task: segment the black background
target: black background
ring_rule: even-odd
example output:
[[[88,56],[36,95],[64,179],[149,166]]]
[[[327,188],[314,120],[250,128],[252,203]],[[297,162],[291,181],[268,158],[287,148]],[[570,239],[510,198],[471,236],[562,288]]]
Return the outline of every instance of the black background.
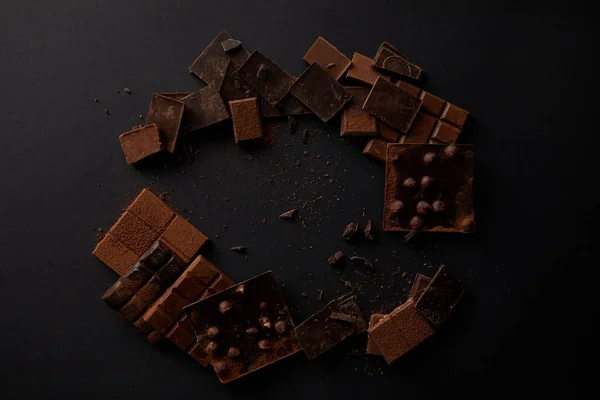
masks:
[[[592,295],[584,291],[594,266],[589,230],[597,216],[598,199],[588,190],[595,177],[597,124],[590,123],[596,111],[589,80],[597,71],[588,47],[592,23],[581,13],[506,2],[476,6],[438,1],[179,1],[0,1],[0,208],[2,259],[0,271],[0,398],[237,398],[250,394],[262,398],[386,397],[424,398],[463,394],[477,397],[526,392],[574,393],[590,326],[587,320]],[[290,134],[284,121],[270,144],[247,150],[234,145],[228,124],[189,136],[197,154],[192,165],[185,158],[135,169],[127,166],[117,139],[145,114],[153,92],[198,90],[200,81],[188,73],[188,66],[221,29],[225,29],[251,49],[257,48],[297,76],[306,67],[301,57],[320,34],[350,57],[354,51],[372,56],[383,39],[392,42],[427,71],[424,88],[469,110],[473,116],[460,142],[476,144],[477,235],[422,235],[408,248],[398,235],[380,232],[378,242],[347,245],[339,236],[349,221],[381,223],[384,173],[382,166],[360,155],[361,145],[338,138],[339,118],[326,125],[311,117],[301,119],[298,131],[309,129],[310,141],[303,145],[300,134]],[[117,276],[92,256],[96,227],[107,230],[141,188],[149,186],[156,192],[171,191],[170,202],[213,240],[205,254],[237,282],[272,268],[284,284],[283,291],[297,323],[320,308],[316,290],[324,287],[327,301],[345,290],[341,277],[354,283],[364,312],[390,311],[403,300],[414,272],[430,273],[442,262],[464,281],[468,293],[446,327],[390,368],[378,357],[352,354],[364,349],[366,337],[353,338],[310,363],[301,353],[227,386],[168,343],[154,348],[99,300]],[[375,259],[376,273],[369,274],[346,262],[340,277],[324,260],[338,249]],[[299,218],[294,222],[278,220],[278,213],[299,207]],[[249,247],[248,260],[228,248],[240,243]]]

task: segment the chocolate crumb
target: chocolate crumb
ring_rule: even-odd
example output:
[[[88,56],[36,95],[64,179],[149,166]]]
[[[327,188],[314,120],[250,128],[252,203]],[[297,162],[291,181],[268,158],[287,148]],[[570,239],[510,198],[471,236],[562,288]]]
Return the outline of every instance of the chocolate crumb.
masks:
[[[307,296],[308,298],[308,293],[307,292],[303,292],[302,291],[301,296],[306,298]]]
[[[416,235],[418,231],[417,230],[413,230],[406,234],[404,238],[404,242],[407,243]]]
[[[281,214],[279,216],[280,219],[293,219],[297,210],[296,209],[292,209]]]
[[[359,226],[357,222],[352,222],[354,223],[349,223],[345,228],[343,232],[342,237],[343,239],[348,241],[352,239],[356,233],[358,229]]]
[[[247,249],[246,246],[239,245],[241,246],[234,246],[230,248],[231,251],[240,252],[246,252]]]
[[[109,111],[106,109],[104,111],[107,116],[110,116],[111,115]]]
[[[376,230],[377,230],[372,220],[369,220],[366,227],[365,226],[364,233],[365,237],[370,240],[373,241],[376,239],[375,236]]]
[[[99,99],[98,98],[94,98],[94,102],[98,103],[99,101]]]
[[[373,265],[367,258],[358,256],[352,256],[351,259],[355,264],[361,264],[365,266],[366,268],[370,269],[374,269]]]
[[[333,255],[329,257],[327,261],[329,265],[332,265],[337,263],[344,257],[344,253],[340,251],[338,251]]]
[[[117,94],[120,94],[120,90],[118,88],[116,91]]]
[[[330,318],[336,320],[353,324],[356,322],[356,318],[350,315],[344,313],[340,313],[334,312],[335,313],[331,313]]]
[[[322,301],[324,297],[324,291],[323,289],[319,289],[318,291],[318,295],[317,299],[318,301]]]
[[[124,88],[124,92],[127,94],[132,94],[132,92],[129,88],[125,87],[127,88]]]
[[[105,234],[104,230],[102,228],[99,228],[95,229],[96,234],[96,238],[98,242],[102,240],[104,238]]]

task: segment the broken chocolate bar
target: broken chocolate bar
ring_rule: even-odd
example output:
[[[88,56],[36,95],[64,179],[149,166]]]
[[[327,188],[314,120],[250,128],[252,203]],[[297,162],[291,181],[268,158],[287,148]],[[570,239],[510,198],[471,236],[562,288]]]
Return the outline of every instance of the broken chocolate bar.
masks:
[[[157,94],[153,94],[151,103],[146,120],[146,124],[156,124],[158,128],[165,150],[172,154],[174,151],[185,106],[183,102]]]
[[[350,67],[347,73],[346,78],[369,86],[373,85],[378,77],[382,77],[384,79],[389,80],[390,77],[372,67],[373,61],[371,58],[358,53],[354,53]]]
[[[378,134],[377,121],[374,117],[362,108],[363,105],[369,93],[369,89],[361,87],[345,87],[346,91],[352,96],[352,99],[348,106],[343,110],[341,123],[340,136],[372,136]]]
[[[230,101],[229,105],[233,122],[234,138],[236,144],[241,141],[247,141],[262,138],[262,124],[258,107],[258,102],[256,97],[252,98]]]
[[[236,72],[243,79],[258,93],[273,106],[276,106],[288,92],[294,80],[293,76],[284,69],[264,55],[257,51],[254,51]]]
[[[373,66],[380,69],[393,74],[417,80],[421,77],[422,72],[422,68],[413,63],[397,49],[387,42],[383,42],[380,46],[373,61]]]
[[[354,329],[355,333],[358,333],[366,331],[368,327],[365,319],[360,309],[357,298],[354,294],[350,292],[343,295],[337,298],[336,301],[338,305],[342,312],[353,317],[354,319]]]
[[[343,108],[345,104],[351,100],[352,96],[336,81],[328,75],[326,71],[317,64],[313,62],[303,73],[290,88],[290,92],[299,100],[320,118],[323,122],[327,122]]]
[[[120,143],[126,159],[127,164],[131,165],[143,159],[158,153],[162,150],[162,145],[158,128],[156,124],[150,124],[124,133],[119,136]]]
[[[217,123],[229,119],[229,114],[225,105],[219,93],[221,81],[219,84],[212,84],[201,89],[182,99],[186,107],[186,112],[184,118],[184,124],[188,131],[194,131]]]
[[[234,38],[225,31],[221,31],[218,35],[205,49],[189,68],[191,73],[197,76],[208,85],[215,84],[219,86],[225,72],[228,62],[231,61],[236,69],[247,59],[249,52],[239,44],[233,51],[226,52],[221,43]]]
[[[400,143],[426,143],[449,144],[455,143],[469,115],[469,112],[425,91],[403,81],[399,81],[396,85],[421,99],[423,103],[416,117],[406,135],[400,139]]]
[[[445,266],[442,265],[423,291],[420,297],[415,297],[417,311],[431,322],[434,326],[439,326],[445,321],[464,293],[464,289],[461,283],[456,280],[452,275],[447,272]]]
[[[395,129],[407,133],[422,104],[422,100],[390,82],[382,78],[378,78],[371,90],[364,104],[363,108]]]
[[[283,297],[272,272],[269,271],[186,307],[185,311],[189,317],[196,334],[198,342],[206,352],[220,381],[225,384],[295,353],[301,349],[294,330],[294,325]]]
[[[402,144],[389,144],[387,148],[384,220],[384,229],[390,231],[426,231],[470,233],[475,231],[473,200],[472,196],[474,153],[473,146],[453,145],[448,146],[429,144],[416,145]]]
[[[318,37],[314,43],[304,56],[303,59],[310,64],[315,63],[319,64],[336,82],[341,77],[350,65],[351,61],[335,47],[325,39],[322,37]]]

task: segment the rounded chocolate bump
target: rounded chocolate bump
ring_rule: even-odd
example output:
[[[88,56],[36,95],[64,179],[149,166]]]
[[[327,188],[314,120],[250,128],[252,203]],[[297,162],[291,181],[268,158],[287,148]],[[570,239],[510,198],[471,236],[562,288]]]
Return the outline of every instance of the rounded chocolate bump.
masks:
[[[205,350],[208,355],[214,355],[218,347],[218,346],[216,342],[211,341],[211,342],[208,343]]]
[[[268,306],[269,305],[265,302],[261,302],[259,306],[261,310],[266,310]]]
[[[403,182],[403,186],[408,188],[412,188],[416,185],[416,181],[412,178],[408,177],[410,178],[406,178]]]
[[[255,327],[251,327],[249,328],[248,328],[244,331],[249,335],[256,335],[258,333],[258,329]]]
[[[209,338],[213,339],[219,334],[219,330],[218,327],[214,326],[208,328],[206,334]]]
[[[445,202],[444,202],[440,200],[435,200],[433,203],[433,208],[434,212],[439,212],[444,211],[446,206]]]
[[[423,159],[424,164],[427,165],[431,164],[435,159],[436,158],[436,154],[432,152],[427,152],[429,153],[426,153]]]
[[[403,202],[399,200],[396,200],[392,202],[390,206],[390,210],[393,214],[397,214],[401,212],[403,210],[404,206]]]
[[[226,301],[222,301],[219,305],[219,310],[221,313],[225,313],[231,310],[232,306],[230,302],[225,300]]]
[[[286,321],[280,320],[276,322],[275,327],[275,332],[279,335],[283,335],[287,329],[287,323],[285,322]]]
[[[245,291],[245,286],[246,285],[242,284],[235,289],[235,293],[239,295],[243,295]]]
[[[272,325],[271,320],[267,317],[261,317],[259,321],[260,322],[260,326],[264,329],[271,329]]]
[[[450,146],[446,146],[443,151],[445,157],[450,158],[454,157],[457,154],[458,150],[457,146],[453,145],[448,145]]]
[[[432,208],[430,204],[425,201],[419,201],[417,204],[416,209],[419,214],[421,214],[426,215],[431,209]]]
[[[271,349],[272,346],[271,345],[270,341],[266,339],[259,341],[258,346],[260,349],[265,350]]]
[[[429,176],[423,176],[420,184],[422,189],[424,189],[428,187],[433,181],[433,178]]]
[[[228,357],[233,358],[239,357],[241,353],[239,349],[235,347],[230,347],[227,354],[228,354]]]
[[[410,227],[412,230],[416,230],[421,228],[423,221],[421,217],[417,216],[416,216],[412,218],[410,222]]]
[[[225,362],[221,361],[217,361],[212,363],[214,370],[218,375],[222,375],[226,371],[227,367]]]

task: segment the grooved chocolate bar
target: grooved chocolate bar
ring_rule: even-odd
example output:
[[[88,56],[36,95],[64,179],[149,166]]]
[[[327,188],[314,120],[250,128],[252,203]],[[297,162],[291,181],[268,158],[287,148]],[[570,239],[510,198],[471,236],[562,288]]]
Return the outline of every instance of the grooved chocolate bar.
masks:
[[[210,361],[221,382],[226,383],[271,364],[300,350],[300,345],[294,331],[294,325],[278,285],[271,271],[269,271],[186,307],[185,310],[190,319],[199,343],[208,355]]]
[[[469,112],[423,90],[403,81],[399,81],[396,85],[422,100],[422,105],[416,117],[407,133],[400,138],[400,143],[424,143],[451,144],[455,143],[464,126],[469,114]]]
[[[183,307],[235,285],[233,281],[202,256],[198,256],[177,279],[154,303],[145,313],[142,318],[143,322],[167,338],[180,348],[189,354],[205,368],[208,364],[208,358],[202,347],[196,346],[196,337],[187,317],[183,311]]]
[[[420,78],[422,73],[422,68],[413,63],[396,48],[387,42],[383,42],[380,46],[377,52],[372,65],[377,68],[393,74],[414,79],[416,80]]]

